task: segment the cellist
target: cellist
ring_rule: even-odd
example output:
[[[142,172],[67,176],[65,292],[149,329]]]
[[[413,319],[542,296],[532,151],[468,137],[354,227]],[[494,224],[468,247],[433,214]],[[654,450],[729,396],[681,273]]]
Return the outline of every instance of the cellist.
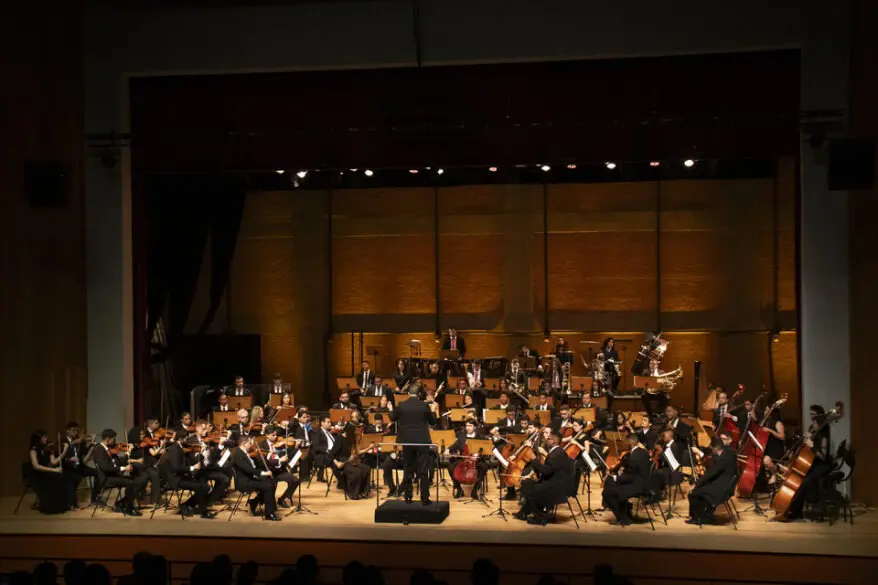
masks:
[[[481,484],[486,474],[487,468],[484,458],[487,454],[469,453],[465,446],[468,439],[481,439],[485,438],[478,433],[476,420],[468,419],[465,424],[463,431],[459,433],[456,440],[448,449],[449,453],[458,456],[453,458],[449,464],[448,470],[453,482],[453,494],[455,498],[459,498],[463,496],[463,491],[460,483],[455,476],[455,470],[465,461],[464,456],[472,457],[475,462],[477,473],[477,478],[473,486],[473,499],[477,499],[477,487]]]
[[[812,421],[803,444],[813,449],[814,461],[803,478],[801,486],[794,496],[786,515],[786,519],[790,520],[801,519],[803,515],[804,503],[816,503],[819,492],[818,487],[820,480],[832,471],[832,455],[830,445],[830,432],[829,425],[825,424],[826,418],[826,410],[820,405],[814,404],[809,407],[809,414]]]
[[[737,460],[735,451],[725,444],[722,438],[714,437],[711,441],[711,449],[713,456],[713,462],[704,475],[699,478],[694,489],[689,493],[690,513],[690,518],[685,521],[689,524],[700,524],[713,521],[713,512],[716,507],[732,495],[732,488],[731,483],[737,472]]]
[[[642,495],[647,491],[651,463],[648,452],[639,441],[637,434],[631,433],[626,438],[630,452],[622,457],[620,465],[624,468],[624,472],[618,475],[612,474],[606,478],[602,494],[603,506],[612,510],[619,525],[624,526],[632,524],[632,505],[628,502],[629,498]]]

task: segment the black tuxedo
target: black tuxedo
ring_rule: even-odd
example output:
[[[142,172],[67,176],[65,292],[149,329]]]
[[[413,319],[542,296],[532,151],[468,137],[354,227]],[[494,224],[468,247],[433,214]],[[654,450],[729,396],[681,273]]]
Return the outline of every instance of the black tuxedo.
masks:
[[[387,396],[389,404],[395,404],[393,391],[386,385],[382,384],[381,386],[373,385],[366,394],[367,396],[378,397],[383,396]]]
[[[496,426],[501,434],[510,434],[508,433],[516,434],[521,433],[521,426],[519,421],[513,420],[511,425],[510,423],[510,419],[504,418],[496,423],[495,427]]]
[[[639,427],[636,431],[636,433],[641,443],[647,447],[650,451],[653,448],[658,437],[658,432],[650,427],[644,431],[644,429]],[[675,440],[675,445],[679,444],[679,442]]]
[[[534,512],[549,508],[559,503],[563,503],[573,490],[573,481],[574,463],[561,447],[551,449],[543,464],[536,460],[531,463],[532,467],[540,476],[540,483],[533,480],[523,480],[521,489],[522,497],[526,499],[526,503],[521,512],[523,514]]]
[[[63,472],[70,476],[71,480],[68,485],[70,491],[70,502],[76,502],[76,490],[84,477],[93,477],[91,492],[91,496],[93,500],[99,495],[99,485],[97,472],[92,468],[83,464],[83,460],[94,446],[81,440],[75,440],[71,442],[70,437],[66,436],[63,439],[62,450],[65,443],[70,445],[67,449],[62,459]]]
[[[357,384],[360,389],[367,389],[374,385],[375,373],[374,371],[370,370],[366,372],[362,370],[357,374]]]
[[[102,487],[123,487],[125,492],[121,504],[129,508],[135,507],[149,479],[147,475],[134,476],[128,475],[123,475],[121,467],[102,445],[97,445],[93,452],[93,459],[100,474],[104,477]]]
[[[241,390],[242,394],[238,394],[238,390],[237,387],[229,387],[225,393],[229,396],[251,396],[252,392],[249,387],[244,386]]]
[[[507,381],[509,385],[516,384],[520,385],[519,391],[523,393],[526,383],[526,375],[523,369],[519,367],[518,371],[514,371],[510,368],[506,376]]]
[[[397,422],[397,443],[414,443],[427,444],[432,443],[429,430],[430,426],[436,424],[437,419],[425,402],[412,397],[401,404],[390,413],[390,420]],[[411,446],[403,446],[404,476],[401,486],[406,496],[411,497],[413,474],[418,473],[422,501],[428,499],[430,485],[428,468],[431,454],[429,447]]]
[[[459,353],[461,357],[464,357],[466,353],[466,346],[464,338],[459,334],[456,337],[456,346],[455,348]],[[451,337],[446,336],[442,343],[441,349],[446,351],[452,349],[451,345]]]
[[[266,470],[260,463],[259,467],[242,449],[236,449],[232,456],[232,463],[236,479],[236,487],[242,491],[252,491],[257,493],[256,501],[264,504],[265,516],[274,513],[276,509],[276,498],[275,494],[277,485],[273,477],[269,476],[263,476],[262,472]]]
[[[649,480],[651,461],[647,450],[643,448],[638,448],[628,454],[624,472],[615,479],[609,476],[605,482],[603,493],[603,505],[611,509],[618,520],[628,519],[627,502],[629,498],[645,494],[649,486]]]
[[[675,440],[679,440],[689,444],[690,436],[692,432],[692,427],[678,418],[675,428]]]
[[[709,519],[714,509],[732,496],[735,489],[733,483],[738,472],[737,465],[737,457],[735,451],[726,446],[719,456],[715,456],[713,462],[697,482],[695,488],[689,493],[690,515],[693,520],[699,521]]]
[[[550,414],[550,423],[556,419],[557,413],[556,409],[549,402],[545,406],[537,404],[534,408],[534,410],[541,411],[548,411]]]

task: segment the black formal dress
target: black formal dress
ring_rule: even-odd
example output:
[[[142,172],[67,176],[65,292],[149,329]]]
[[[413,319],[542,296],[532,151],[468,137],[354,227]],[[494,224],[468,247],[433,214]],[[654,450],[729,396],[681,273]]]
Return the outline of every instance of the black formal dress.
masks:
[[[645,494],[648,488],[651,463],[647,450],[640,446],[631,451],[627,458],[623,473],[614,478],[609,476],[605,482],[603,492],[603,506],[610,509],[614,514],[617,520],[624,523],[630,522],[630,515],[628,499]]]
[[[689,493],[690,511],[690,516],[693,520],[700,521],[708,519],[716,507],[731,497],[734,487],[732,483],[737,474],[737,459],[735,451],[726,446],[719,456],[715,456],[713,462],[698,480],[694,489]]]
[[[437,420],[425,402],[418,400],[413,397],[403,402],[390,413],[391,420],[397,422],[397,443],[428,444],[432,443],[429,430],[431,425],[436,424]],[[431,452],[429,446],[403,446],[404,475],[401,486],[407,498],[411,498],[414,474],[418,475],[419,479],[421,499],[425,500],[429,499],[429,464],[431,460]]]
[[[69,499],[68,484],[65,480],[64,473],[37,470],[29,464],[28,480],[38,498],[38,510],[44,514],[59,514],[67,511],[72,504]],[[51,455],[47,452],[32,447],[31,452],[35,453],[38,464],[45,467],[51,467]]]
[[[832,456],[830,448],[830,431],[827,426],[817,434],[813,440],[814,445],[813,449],[815,456],[813,463],[806,474],[790,505],[787,515],[791,520],[803,517],[804,505],[808,503],[814,504],[818,502],[820,493],[820,483],[832,470]]]
[[[532,467],[540,476],[539,481],[528,479],[522,481],[521,490],[523,502],[520,514],[525,516],[531,513],[542,513],[550,509],[556,504],[564,502],[573,489],[573,483],[574,463],[560,447],[556,446],[551,449],[542,464],[538,460],[532,461]]]

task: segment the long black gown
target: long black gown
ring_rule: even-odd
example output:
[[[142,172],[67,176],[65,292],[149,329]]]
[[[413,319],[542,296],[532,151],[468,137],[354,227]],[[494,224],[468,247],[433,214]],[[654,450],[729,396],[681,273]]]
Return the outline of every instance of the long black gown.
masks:
[[[44,514],[59,514],[67,511],[69,507],[67,490],[63,474],[37,470],[31,465],[29,469],[29,481],[37,495],[39,504],[39,511]],[[32,448],[31,451],[36,452],[37,460],[40,466],[51,467],[51,454]]]

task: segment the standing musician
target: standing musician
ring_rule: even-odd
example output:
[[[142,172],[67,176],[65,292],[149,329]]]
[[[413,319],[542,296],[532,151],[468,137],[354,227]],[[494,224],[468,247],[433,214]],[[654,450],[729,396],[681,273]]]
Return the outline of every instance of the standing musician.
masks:
[[[257,494],[255,498],[251,498],[248,502],[252,516],[258,515],[256,509],[260,503],[264,503],[264,519],[271,521],[280,521],[276,513],[276,502],[275,497],[277,485],[272,473],[260,460],[258,465],[251,455],[250,450],[253,445],[253,438],[248,435],[242,435],[237,449],[232,456],[232,460],[238,489],[245,491],[251,491]],[[257,452],[256,457],[260,458]]]
[[[713,461],[706,471],[698,480],[695,487],[689,494],[690,518],[685,521],[689,524],[700,524],[712,522],[714,509],[731,496],[733,490],[732,482],[737,473],[737,458],[734,450],[724,444],[723,439],[715,436],[711,441],[710,448],[713,455]]]
[[[785,427],[782,421],[779,409],[774,409],[764,423],[764,428],[770,433],[764,449],[763,466],[769,478],[768,482],[773,484],[778,470],[777,462],[783,458],[785,451]],[[823,409],[818,404],[817,409]],[[812,413],[812,422],[815,416]]]
[[[162,463],[167,469],[168,481],[169,486],[175,490],[183,489],[192,492],[191,497],[179,506],[179,513],[184,516],[191,516],[197,513],[204,519],[213,519],[216,515],[208,509],[207,500],[210,489],[207,478],[198,476],[204,465],[201,455],[201,448],[198,435],[193,435],[181,442],[175,442],[168,447],[167,454]]]
[[[539,483],[532,479],[523,479],[521,487],[521,508],[514,516],[521,520],[527,520],[529,515],[534,514],[538,522],[544,524],[548,522],[550,511],[555,504],[565,499],[570,491],[571,487],[570,475],[574,472],[573,463],[559,446],[560,436],[555,432],[550,431],[546,439],[546,451],[545,462],[541,463],[537,457],[532,463],[532,468],[540,477]]]
[[[602,495],[604,507],[609,508],[613,513],[619,525],[624,526],[632,524],[632,504],[628,502],[629,498],[645,494],[648,488],[649,477],[651,464],[648,452],[640,443],[636,434],[627,435],[627,443],[630,451],[621,457],[619,465],[611,471],[605,481]],[[617,473],[619,466],[623,469],[622,474]]]
[[[397,442],[404,443],[425,445],[432,443],[428,428],[437,422],[435,411],[429,407],[426,403],[421,401],[422,388],[420,384],[411,384],[410,389],[410,399],[403,402],[390,414],[391,419],[397,423]],[[404,475],[400,488],[407,503],[412,502],[412,482],[415,474],[419,475],[420,495],[422,504],[426,505],[430,504],[429,493],[430,484],[428,468],[431,454],[430,447],[423,446],[403,445]]]
[[[442,343],[441,349],[446,351],[450,350],[454,350],[458,351],[461,358],[465,357],[466,353],[466,346],[464,338],[457,333],[456,329],[450,328],[447,335]]]
[[[569,346],[567,341],[563,337],[559,337],[555,347],[554,353],[558,362],[561,363],[568,363],[572,362],[572,357],[569,353]]]
[[[484,372],[481,367],[481,362],[477,360],[472,363],[472,371],[467,372],[467,379],[470,388],[474,390],[482,390],[485,386],[485,377]]]
[[[370,362],[365,360],[362,363],[362,370],[358,373],[357,378],[358,387],[364,392],[374,385],[375,381],[375,374],[371,369]]]
[[[820,405],[813,404],[808,408],[811,421],[803,444],[813,449],[814,459],[792,501],[786,515],[787,520],[801,519],[803,515],[805,502],[812,503],[818,501],[820,481],[832,471],[833,463],[830,438],[830,427],[824,424],[827,418],[826,410]]]
[[[478,427],[476,422],[472,420],[468,420],[465,424],[463,432],[459,433],[455,441],[448,449],[452,455],[462,456],[468,439],[485,439],[477,431]],[[468,456],[474,458],[477,472],[477,478],[473,486],[473,490],[472,495],[473,499],[478,499],[479,488],[484,480],[487,470],[487,466],[484,459],[488,454],[468,453]],[[455,476],[455,469],[465,461],[462,457],[455,457],[449,464],[448,471],[453,483],[453,497],[458,498],[463,496],[462,488]]]
[[[393,375],[393,379],[397,390],[400,391],[411,381],[411,376],[409,375],[405,360],[401,359],[397,361],[397,367]]]
[[[270,426],[266,431],[261,449],[263,451],[265,460],[276,482],[286,482],[286,489],[277,500],[277,506],[284,508],[292,507],[293,501],[293,496],[299,485],[299,480],[290,472],[289,463],[298,447],[298,440],[294,446],[288,446],[283,440],[280,449],[274,445],[278,442],[278,427]]]
[[[250,388],[244,385],[244,380],[242,376],[239,375],[235,377],[235,386],[231,393],[232,395],[237,397],[250,396],[253,394]]]
[[[91,496],[91,502],[95,503],[98,498],[100,488],[96,470],[84,464],[89,451],[90,444],[93,448],[91,437],[82,438],[79,424],[71,421],[66,426],[62,444],[61,461],[64,474],[70,477],[69,485],[72,492],[72,501],[76,502],[76,492],[81,481],[87,477],[92,477]]]
[[[603,367],[611,382],[611,389],[615,392],[618,388],[621,377],[618,368],[620,362],[618,352],[615,346],[615,338],[609,337],[603,341],[601,352],[604,356]]]
[[[738,417],[730,412],[729,397],[727,392],[720,387],[718,387],[719,389],[717,393],[717,404],[713,411],[713,420],[714,428],[719,429],[724,419],[727,418],[731,419],[733,422],[738,423],[739,421]]]
[[[94,449],[93,456],[94,461],[99,471],[104,477],[102,487],[124,487],[124,495],[121,500],[117,500],[113,510],[131,516],[142,516],[137,508],[137,504],[149,478],[145,475],[133,476],[134,467],[129,463],[123,466],[118,463],[110,451],[114,447],[117,434],[113,429],[105,429],[101,434],[101,443]]]

